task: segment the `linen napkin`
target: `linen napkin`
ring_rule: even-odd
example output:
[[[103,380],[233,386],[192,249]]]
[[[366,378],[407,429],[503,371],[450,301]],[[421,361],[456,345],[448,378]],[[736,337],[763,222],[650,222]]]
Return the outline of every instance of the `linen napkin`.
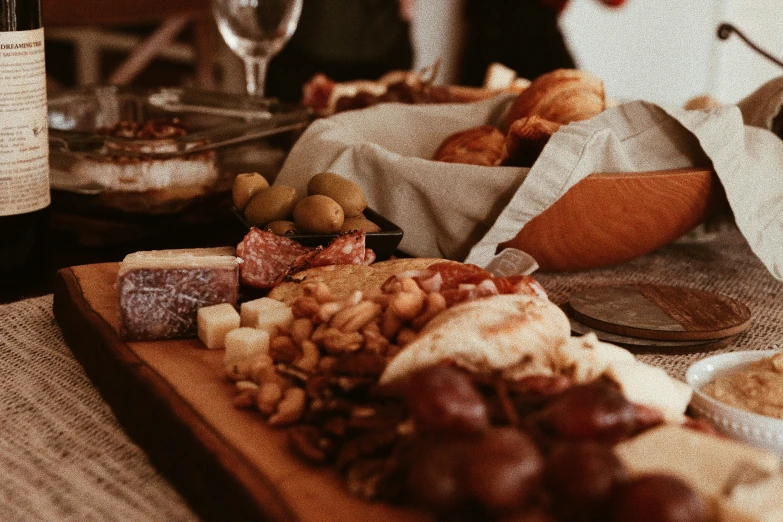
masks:
[[[364,189],[370,206],[402,227],[405,233],[400,248],[415,256],[453,258],[486,267],[492,261],[498,244],[514,237],[518,231],[583,178],[595,172],[661,170],[704,165],[709,158],[725,190],[739,228],[758,257],[775,277],[783,280],[783,141],[767,129],[783,103],[783,82],[777,91],[778,103],[770,103],[770,95],[750,97],[739,106],[725,106],[705,111],[691,111],[639,101],[625,103],[607,110],[592,119],[564,126],[553,136],[531,169],[447,164],[429,161],[440,142],[452,132],[483,124],[498,125],[513,96],[504,96],[472,104],[422,105],[388,104],[342,114],[315,122],[294,146],[276,182],[289,184],[304,192],[308,178],[321,171],[332,171],[358,183]],[[762,127],[745,124],[740,106],[749,120]]]
[[[454,132],[485,123],[498,125],[514,95],[469,104],[418,105],[386,104],[340,114],[313,122],[292,148],[275,182],[291,185],[304,195],[309,178],[320,172],[330,171],[356,182],[363,188],[370,207],[401,227],[405,232],[399,249],[418,257],[443,257],[463,260],[472,246],[482,238],[524,180],[527,169],[512,167],[487,167],[441,163],[430,160],[441,141]]]

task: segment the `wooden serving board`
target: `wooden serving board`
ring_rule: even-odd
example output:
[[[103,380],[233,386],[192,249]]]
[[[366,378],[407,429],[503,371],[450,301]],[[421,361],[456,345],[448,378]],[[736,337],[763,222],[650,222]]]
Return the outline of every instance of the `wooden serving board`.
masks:
[[[598,286],[573,294],[569,301],[569,312],[579,323],[613,334],[643,339],[667,341],[695,341],[716,340],[739,334],[748,328],[751,320],[751,313],[747,306],[724,295],[688,288],[660,285],[640,284],[621,286]]]
[[[218,521],[268,520],[279,521],[403,521],[428,520],[423,513],[379,503],[369,503],[351,496],[336,473],[328,468],[317,468],[304,463],[288,448],[285,432],[269,428],[257,412],[236,409],[231,403],[234,387],[222,374],[222,351],[205,350],[196,339],[153,342],[124,343],[118,336],[119,313],[114,285],[119,265],[114,263],[69,267],[59,271],[54,292],[54,314],[72,351],[113,409],[124,428],[147,452],[158,469],[169,478],[202,517]]]
[[[726,347],[737,337],[736,335],[713,340],[671,341],[651,339],[644,339],[614,334],[581,324],[572,317],[569,317],[572,334],[583,335],[593,332],[599,340],[621,346],[635,354],[668,354],[666,355],[701,353]]]

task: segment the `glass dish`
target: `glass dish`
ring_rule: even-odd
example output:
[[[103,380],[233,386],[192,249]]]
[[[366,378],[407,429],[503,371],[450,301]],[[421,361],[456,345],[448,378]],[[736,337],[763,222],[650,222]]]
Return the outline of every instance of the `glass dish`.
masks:
[[[242,172],[258,172],[273,181],[294,141],[312,118],[307,108],[239,95],[175,88],[139,89],[124,87],[100,86],[76,89],[54,94],[49,98],[50,154],[52,196],[52,227],[57,235],[90,247],[121,247],[158,241],[162,245],[188,237],[199,241],[208,229],[229,240],[238,227],[231,213],[231,186],[235,175]],[[176,120],[185,132],[155,139],[114,135],[105,131],[119,123],[138,124],[158,119]],[[122,162],[139,162],[139,171],[150,179],[176,179],[177,183],[143,187],[111,186],[121,174],[127,174]]]
[[[309,123],[311,115],[308,109],[267,99],[255,99],[248,96],[180,88],[137,89],[124,87],[102,86],[77,89],[53,95],[49,100],[49,139],[52,189],[54,198],[57,191],[93,197],[89,204],[130,213],[177,213],[192,201],[216,193],[229,191],[233,175],[241,171],[254,170],[273,177],[286,153],[285,147],[270,146],[268,137],[295,134]],[[156,122],[153,132],[133,132],[149,122]]]
[[[395,255],[397,247],[403,238],[403,230],[398,226],[370,208],[366,208],[363,213],[366,218],[380,227],[380,231],[366,233],[365,242],[366,247],[372,249],[376,256],[376,261],[384,261]],[[304,234],[298,233],[287,237],[309,247],[327,246],[339,234]],[[244,229],[249,230],[252,226],[236,208],[232,208],[232,212],[240,222]]]

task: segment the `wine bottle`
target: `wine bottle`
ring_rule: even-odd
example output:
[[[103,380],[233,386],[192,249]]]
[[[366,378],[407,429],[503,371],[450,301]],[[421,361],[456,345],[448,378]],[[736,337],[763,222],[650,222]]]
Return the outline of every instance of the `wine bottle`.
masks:
[[[46,263],[46,236],[48,228],[50,201],[48,147],[47,102],[43,28],[41,18],[41,0],[0,0],[0,290],[24,287],[43,275],[41,269]]]

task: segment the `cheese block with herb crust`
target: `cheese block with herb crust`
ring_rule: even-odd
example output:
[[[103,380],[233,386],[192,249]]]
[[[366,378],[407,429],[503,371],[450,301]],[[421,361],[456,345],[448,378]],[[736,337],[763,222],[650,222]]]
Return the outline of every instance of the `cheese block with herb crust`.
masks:
[[[199,308],[226,302],[236,307],[238,295],[238,259],[232,246],[215,248],[185,249],[134,252],[125,257],[120,266],[116,286],[118,292],[120,316],[120,336],[128,341],[147,341],[196,336],[197,332],[197,313]]]

